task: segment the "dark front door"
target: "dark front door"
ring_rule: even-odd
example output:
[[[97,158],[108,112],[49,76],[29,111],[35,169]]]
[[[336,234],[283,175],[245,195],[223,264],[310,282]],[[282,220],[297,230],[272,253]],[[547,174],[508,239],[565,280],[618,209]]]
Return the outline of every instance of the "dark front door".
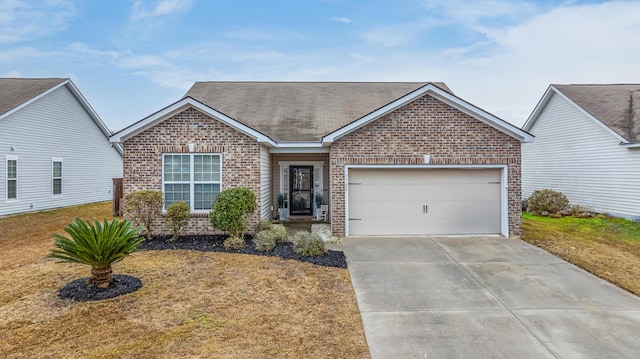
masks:
[[[290,166],[290,207],[292,215],[312,215],[313,205],[313,166]]]

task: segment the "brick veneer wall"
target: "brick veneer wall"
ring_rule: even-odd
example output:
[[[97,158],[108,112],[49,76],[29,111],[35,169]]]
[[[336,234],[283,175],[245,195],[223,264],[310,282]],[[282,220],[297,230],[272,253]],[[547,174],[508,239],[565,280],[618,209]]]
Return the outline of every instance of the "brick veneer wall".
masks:
[[[192,108],[189,108],[129,139],[123,143],[124,152],[123,161],[123,189],[124,195],[140,190],[162,190],[162,154],[167,153],[190,153],[187,145],[191,143],[195,144],[194,153],[220,153],[222,160],[222,173],[221,190],[236,187],[245,187],[251,189],[260,199],[260,144],[254,139]],[[207,214],[194,214],[183,231],[184,234],[209,234],[216,233],[212,228]],[[260,216],[260,206],[248,219],[249,228],[253,229],[258,224]],[[155,224],[158,232],[169,233],[160,220]]]
[[[500,164],[508,165],[508,186],[509,228],[510,236],[520,236],[522,231],[520,198],[521,164],[521,145],[519,141],[467,115],[428,95],[426,95],[337,140],[331,145],[330,160],[331,194],[331,222],[333,235],[345,236],[345,165],[367,164],[386,165],[413,165],[424,164],[423,154],[430,154],[430,164],[439,165],[466,164]]]

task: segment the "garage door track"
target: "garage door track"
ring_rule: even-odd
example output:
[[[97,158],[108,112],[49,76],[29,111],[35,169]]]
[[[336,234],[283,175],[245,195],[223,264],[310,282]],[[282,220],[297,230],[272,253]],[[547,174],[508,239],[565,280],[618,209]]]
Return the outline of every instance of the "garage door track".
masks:
[[[496,237],[444,237],[440,238],[394,237],[351,237],[342,241],[372,358],[637,358],[640,352],[640,342],[636,339],[640,331],[640,298],[590,274],[573,265],[523,241]]]

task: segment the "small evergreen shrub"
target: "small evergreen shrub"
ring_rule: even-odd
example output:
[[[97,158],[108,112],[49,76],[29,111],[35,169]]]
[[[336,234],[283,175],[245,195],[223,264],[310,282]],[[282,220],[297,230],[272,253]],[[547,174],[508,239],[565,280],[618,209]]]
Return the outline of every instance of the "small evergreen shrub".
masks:
[[[259,223],[258,227],[258,231],[267,230],[268,230],[272,229],[273,225],[273,223],[269,220],[263,220]]]
[[[172,229],[173,236],[170,240],[174,241],[178,239],[180,229],[188,224],[190,217],[190,208],[189,204],[183,201],[178,201],[180,202],[175,202],[168,206],[164,217],[165,221],[164,222],[165,226]]]
[[[110,221],[105,218],[103,223],[94,218],[93,221],[83,220],[78,217],[68,225],[64,227],[64,231],[70,235],[71,239],[57,233],[53,234],[55,247],[47,257],[56,259],[61,262],[85,264],[91,266],[91,277],[87,284],[102,287],[107,287],[113,282],[112,269],[113,264],[120,261],[137,250],[143,239],[137,234],[142,228],[131,228],[131,222],[127,220],[120,221],[116,219]]]
[[[321,255],[325,253],[325,249],[324,242],[320,236],[316,233],[304,232],[299,232],[296,236],[293,242],[293,248],[294,252],[307,257],[312,256],[317,256]]]
[[[218,229],[230,233],[231,237],[243,238],[246,230],[246,215],[254,212],[257,208],[257,202],[255,194],[250,190],[246,188],[231,188],[221,192],[217,197],[209,216],[212,225],[214,229]]]
[[[254,237],[253,241],[256,250],[262,252],[266,252],[272,250],[276,245],[275,233],[271,230],[261,230]]]
[[[145,228],[145,237],[150,241],[153,237],[153,222],[162,215],[162,207],[163,203],[162,192],[154,190],[143,190],[131,193],[126,196],[123,201],[123,205],[125,210],[125,215],[136,224]]]
[[[559,192],[548,189],[537,190],[532,193],[528,200],[528,208],[530,212],[536,215],[544,215],[555,214],[564,210],[567,210],[570,206],[569,201],[565,195]]]
[[[270,230],[273,234],[276,243],[280,243],[284,242],[287,238],[288,237],[286,229],[284,225],[280,224],[273,224],[271,230]]]
[[[244,248],[245,246],[245,242],[244,238],[242,238],[234,236],[229,236],[223,243],[225,248],[228,250],[230,249],[239,250]]]

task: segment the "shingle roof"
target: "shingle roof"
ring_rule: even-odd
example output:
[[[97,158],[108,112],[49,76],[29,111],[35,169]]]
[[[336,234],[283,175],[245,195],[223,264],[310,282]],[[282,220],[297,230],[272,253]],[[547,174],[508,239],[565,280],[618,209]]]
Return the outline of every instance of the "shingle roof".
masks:
[[[0,115],[4,114],[9,111],[34,98],[68,79],[63,78],[26,78],[22,79],[16,78],[0,78]]]
[[[573,84],[571,85],[552,85],[552,86],[619,135],[624,138],[630,143],[635,143],[640,142],[640,84],[615,84],[603,85],[589,84],[577,85]]]
[[[264,134],[279,142],[309,142],[320,141],[323,136],[344,126],[428,84],[424,82],[385,83],[339,82],[196,82],[185,95],[194,99]],[[452,91],[443,83],[432,83],[448,92]]]

